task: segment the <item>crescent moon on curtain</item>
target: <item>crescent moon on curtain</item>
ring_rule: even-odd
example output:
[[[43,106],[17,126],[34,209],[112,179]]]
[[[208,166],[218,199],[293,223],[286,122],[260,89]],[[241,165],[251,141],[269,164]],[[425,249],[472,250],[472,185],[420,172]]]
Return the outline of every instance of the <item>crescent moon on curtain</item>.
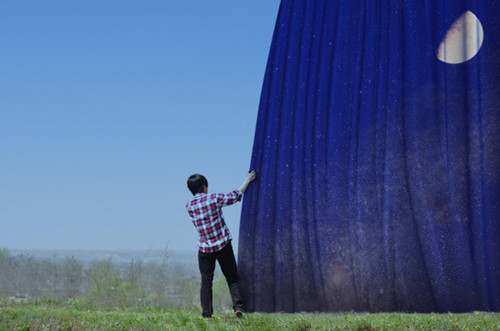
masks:
[[[439,46],[437,53],[437,58],[441,61],[450,64],[456,64],[463,63],[473,58],[479,51],[482,45],[484,37],[483,29],[480,20],[470,11],[466,11],[452,24]]]

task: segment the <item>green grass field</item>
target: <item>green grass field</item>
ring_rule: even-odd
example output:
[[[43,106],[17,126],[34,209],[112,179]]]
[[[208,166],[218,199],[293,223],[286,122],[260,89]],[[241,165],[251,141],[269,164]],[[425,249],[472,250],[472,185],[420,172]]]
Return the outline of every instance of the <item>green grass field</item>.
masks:
[[[500,330],[500,314],[496,313],[475,312],[466,314],[408,314],[386,313],[374,314],[364,313],[324,314],[266,314],[258,313],[248,314],[240,320],[230,312],[218,313],[211,319],[201,319],[199,309],[163,309],[147,307],[99,307],[76,301],[60,302],[45,301],[30,303],[12,303],[0,302],[0,330],[190,330],[352,330]]]

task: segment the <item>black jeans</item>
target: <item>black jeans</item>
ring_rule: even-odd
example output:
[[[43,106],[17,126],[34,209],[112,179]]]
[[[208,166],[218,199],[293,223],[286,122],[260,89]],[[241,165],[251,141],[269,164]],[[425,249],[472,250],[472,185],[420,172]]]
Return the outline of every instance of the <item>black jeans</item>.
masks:
[[[212,286],[216,260],[218,261],[223,274],[226,279],[232,299],[234,311],[244,311],[243,303],[241,298],[239,286],[239,280],[237,272],[237,267],[231,243],[228,243],[224,248],[219,251],[212,253],[207,253],[199,252],[198,255],[199,268],[201,275],[201,286],[200,295],[203,317],[210,317],[213,315],[212,298]]]

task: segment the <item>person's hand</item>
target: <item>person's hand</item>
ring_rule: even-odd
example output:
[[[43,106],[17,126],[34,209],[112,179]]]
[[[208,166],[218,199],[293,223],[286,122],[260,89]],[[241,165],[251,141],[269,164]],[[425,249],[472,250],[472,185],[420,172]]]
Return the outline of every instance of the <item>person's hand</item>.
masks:
[[[246,179],[242,186],[241,186],[239,190],[243,193],[245,192],[250,182],[253,181],[256,177],[256,172],[254,171],[249,171],[246,176]]]
[[[246,176],[246,178],[249,183],[255,179],[256,177],[256,172],[254,171],[249,172],[251,171],[249,171]]]

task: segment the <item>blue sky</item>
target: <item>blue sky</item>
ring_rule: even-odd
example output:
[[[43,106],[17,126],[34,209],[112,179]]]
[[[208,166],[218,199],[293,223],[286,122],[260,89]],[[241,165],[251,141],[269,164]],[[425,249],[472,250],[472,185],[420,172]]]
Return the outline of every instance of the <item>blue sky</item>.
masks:
[[[280,0],[234,1],[49,1],[3,1],[0,5],[0,248],[23,249],[160,249],[168,245],[169,249],[196,249],[197,234],[183,207],[191,195],[186,187],[186,177],[195,172],[206,174],[210,191],[230,191],[240,186],[249,167],[262,82]],[[241,204],[226,208],[225,214],[230,228],[237,241]]]

